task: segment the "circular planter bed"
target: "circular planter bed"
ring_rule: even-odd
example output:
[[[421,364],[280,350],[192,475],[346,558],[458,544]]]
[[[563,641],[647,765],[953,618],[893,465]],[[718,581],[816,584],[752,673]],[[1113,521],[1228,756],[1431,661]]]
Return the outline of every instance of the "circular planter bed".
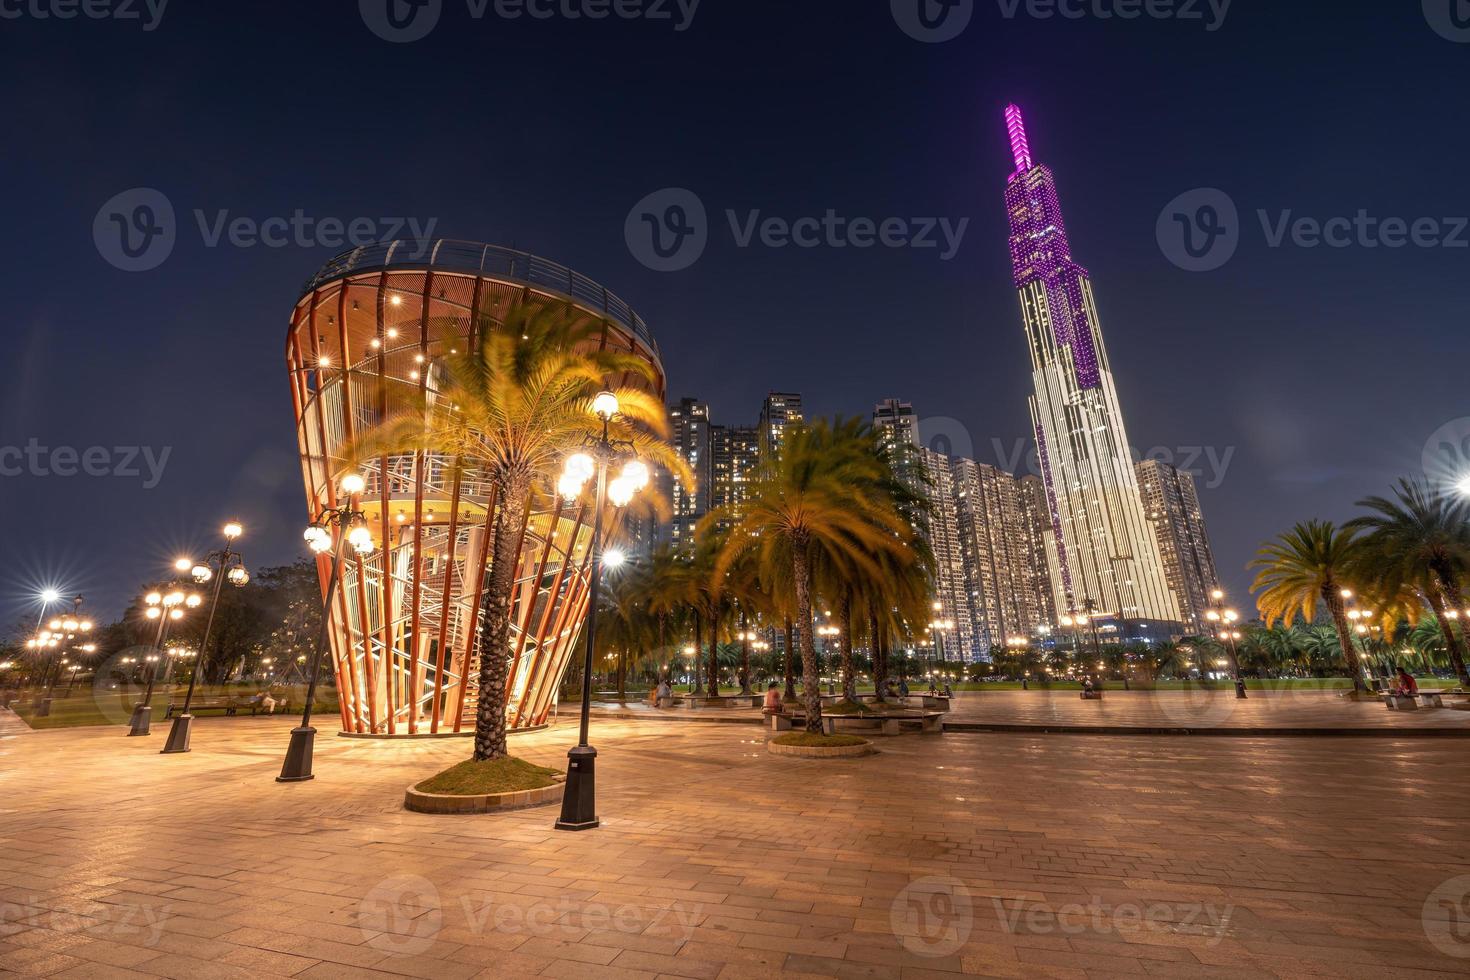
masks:
[[[404,807],[410,811],[435,814],[477,814],[499,812],[543,805],[559,801],[563,795],[565,774],[537,767],[518,759],[509,758],[493,763],[465,762],[406,789]],[[487,787],[485,792],[475,792],[479,786]]]
[[[850,735],[816,735],[805,732],[790,732],[767,741],[768,752],[778,755],[808,758],[839,758],[865,756],[874,751],[871,741]]]

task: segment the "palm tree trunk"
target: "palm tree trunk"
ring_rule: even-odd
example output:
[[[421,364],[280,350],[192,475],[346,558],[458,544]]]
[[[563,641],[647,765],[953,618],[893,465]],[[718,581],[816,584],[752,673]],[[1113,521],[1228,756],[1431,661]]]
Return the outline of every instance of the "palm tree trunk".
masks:
[[[794,626],[792,620],[788,618],[784,623],[785,648],[784,669],[784,677],[785,689],[783,697],[785,701],[796,701],[794,658],[795,654]]]
[[[852,618],[852,596],[850,588],[844,590],[838,609],[840,634],[838,638],[840,653],[843,693],[844,700],[851,703],[857,703],[854,665],[853,657]]]
[[[508,756],[506,737],[506,706],[511,600],[518,560],[520,529],[524,521],[530,487],[528,479],[518,478],[504,482],[499,494],[500,505],[494,515],[491,566],[483,600],[474,756],[475,761],[494,760]]]
[[[888,677],[888,666],[886,654],[881,641],[876,613],[872,611],[870,606],[869,614],[870,646],[873,656],[875,691],[875,702],[885,702],[885,687]]]
[[[618,654],[617,671],[617,695],[620,703],[626,703],[626,660],[627,654],[626,650],[620,649]]]
[[[1454,624],[1447,615],[1448,609],[1444,597],[1439,590],[1432,589],[1428,591],[1428,601],[1439,625],[1450,660],[1462,686],[1470,686],[1470,677],[1467,673],[1464,650],[1460,640],[1454,630]]]
[[[696,612],[693,617],[694,629],[693,680],[694,685],[691,694],[703,696],[704,692],[701,671],[702,665],[701,658],[703,650],[703,626],[702,617]]]
[[[821,733],[821,703],[816,652],[811,619],[811,587],[809,561],[805,549],[805,541],[798,540],[793,542],[793,568],[797,605],[796,632],[800,646],[803,671],[803,696],[806,732]]]
[[[709,697],[719,697],[718,635],[720,623],[718,618],[711,620],[709,661],[708,674]]]
[[[1363,669],[1352,641],[1352,634],[1340,588],[1334,583],[1329,583],[1322,588],[1322,595],[1335,626],[1341,655],[1354,685],[1353,689],[1355,693],[1366,689],[1362,679]]]
[[[741,620],[741,668],[740,673],[741,695],[748,696],[752,694],[750,683],[750,646],[748,625],[745,617],[742,613]]]

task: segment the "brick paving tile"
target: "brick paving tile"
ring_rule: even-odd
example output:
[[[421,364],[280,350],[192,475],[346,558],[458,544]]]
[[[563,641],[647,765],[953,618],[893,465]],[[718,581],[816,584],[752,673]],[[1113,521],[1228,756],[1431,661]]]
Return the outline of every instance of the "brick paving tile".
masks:
[[[76,976],[511,977],[627,978],[950,977],[1348,977],[1432,980],[1470,975],[1470,937],[1446,930],[1450,956],[1425,934],[1425,903],[1435,889],[1470,870],[1459,849],[1470,827],[1470,774],[1459,739],[1101,737],[963,733],[883,739],[880,754],[841,764],[768,756],[740,725],[598,720],[600,831],[572,835],[553,832],[554,807],[475,817],[434,817],[401,810],[402,787],[463,757],[468,741],[369,743],[318,735],[315,782],[275,784],[290,721],[199,719],[190,755],[170,758],[114,729],[43,731],[0,740],[0,771],[13,806],[0,814],[0,974]],[[1402,724],[1331,700],[1253,704],[1233,710],[1320,724],[1347,713],[1360,726]],[[568,729],[515,737],[515,751],[537,764],[563,765]],[[1110,695],[1102,704],[1115,719],[1147,719],[1178,706]],[[1033,717],[1073,717],[1089,708],[1057,696],[1014,704]],[[954,714],[1009,710],[1002,694],[959,701]]]

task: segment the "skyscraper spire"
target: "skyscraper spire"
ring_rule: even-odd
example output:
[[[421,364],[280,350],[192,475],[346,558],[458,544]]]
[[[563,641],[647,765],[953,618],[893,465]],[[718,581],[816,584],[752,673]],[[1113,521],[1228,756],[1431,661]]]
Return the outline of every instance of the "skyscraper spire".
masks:
[[[1017,173],[1031,169],[1033,165],[1021,110],[1014,104],[1009,104],[1005,110],[1005,117]]]
[[[1034,393],[1030,405],[1051,525],[1046,534],[1048,566],[1058,613],[1104,612],[1119,623],[1120,639],[1163,638],[1180,629],[1180,610],[1167,582],[1158,542],[1143,509],[1126,431],[1108,361],[1088,272],[1073,259],[1052,171],[1032,159],[1020,108],[1009,104],[1004,113],[1016,171],[1009,176],[1005,194],[1013,272],[1032,361]]]

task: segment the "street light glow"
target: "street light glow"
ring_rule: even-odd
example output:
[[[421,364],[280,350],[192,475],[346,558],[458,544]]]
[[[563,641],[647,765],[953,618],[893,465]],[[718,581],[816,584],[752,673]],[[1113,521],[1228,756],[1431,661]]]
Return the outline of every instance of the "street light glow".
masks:
[[[626,556],[623,551],[616,549],[612,549],[605,552],[603,556],[603,563],[606,568],[617,568],[623,565],[626,560]]]

